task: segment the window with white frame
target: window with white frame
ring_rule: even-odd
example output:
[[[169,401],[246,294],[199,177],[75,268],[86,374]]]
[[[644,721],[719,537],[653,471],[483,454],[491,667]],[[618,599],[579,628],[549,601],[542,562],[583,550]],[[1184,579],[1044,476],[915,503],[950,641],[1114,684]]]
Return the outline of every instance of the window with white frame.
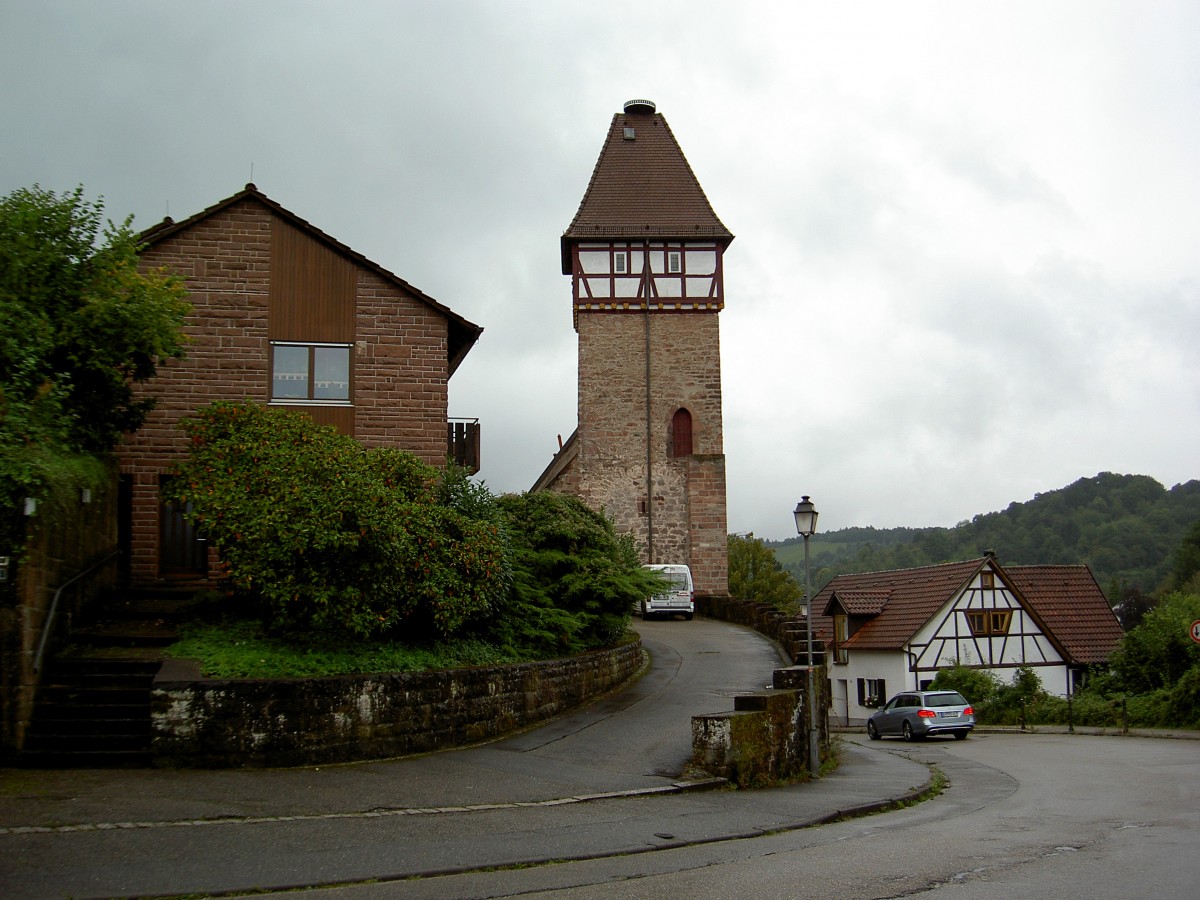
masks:
[[[834,623],[834,635],[835,649],[834,662],[838,664],[848,664],[848,651],[843,647],[849,636],[848,616],[836,613],[833,617]]]
[[[280,342],[272,342],[271,381],[271,401],[280,403],[345,404],[351,402],[351,344]]]
[[[667,252],[667,269],[669,273],[680,273],[682,270],[682,252],[677,250]]]

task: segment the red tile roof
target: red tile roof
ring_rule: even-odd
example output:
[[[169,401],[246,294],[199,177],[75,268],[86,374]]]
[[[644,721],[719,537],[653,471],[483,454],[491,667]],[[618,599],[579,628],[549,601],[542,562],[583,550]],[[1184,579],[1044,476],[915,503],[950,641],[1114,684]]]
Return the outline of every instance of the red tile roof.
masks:
[[[624,112],[615,115],[578,211],[562,238],[563,274],[571,274],[569,243],[581,240],[641,239],[676,240],[703,238],[727,244],[734,237],[718,219],[664,117],[660,113]]]
[[[1119,644],[1123,633],[1119,623],[1087,565],[1001,567],[994,559],[986,558],[916,568],[835,576],[814,598],[813,631],[829,642],[833,635],[832,609],[839,603],[849,616],[872,616],[844,645],[847,649],[900,650],[943,605],[955,597],[990,559],[1000,578],[1010,586],[1066,656],[1068,663],[1084,665],[1103,662]],[[879,610],[873,610],[882,596],[887,598]]]
[[[892,593],[891,588],[877,590],[848,588],[844,590],[838,590],[836,595],[838,601],[848,615],[877,615],[882,612]]]
[[[844,645],[850,649],[869,649],[886,650],[899,649],[931,618],[938,609],[955,596],[984,563],[984,558],[969,561],[908,569],[841,575],[837,576],[814,597],[814,610],[819,610],[825,621],[814,615],[814,627],[831,638],[833,633],[829,607],[835,598],[840,600],[843,592],[853,598],[867,591],[874,593],[887,591],[888,598],[881,611],[862,626]]]
[[[1123,630],[1089,568],[1084,565],[1031,565],[1006,567],[1002,570],[1009,578],[1011,584],[1066,651],[1070,662],[1078,664],[1091,664],[1105,661],[1122,640]]]

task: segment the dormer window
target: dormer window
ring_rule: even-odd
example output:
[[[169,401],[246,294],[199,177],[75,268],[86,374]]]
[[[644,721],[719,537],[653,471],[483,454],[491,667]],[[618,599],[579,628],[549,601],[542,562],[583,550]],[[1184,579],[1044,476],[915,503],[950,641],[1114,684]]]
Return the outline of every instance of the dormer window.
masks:
[[[838,664],[848,664],[848,651],[843,646],[849,637],[849,627],[848,616],[839,612],[833,615],[834,627],[834,661]]]

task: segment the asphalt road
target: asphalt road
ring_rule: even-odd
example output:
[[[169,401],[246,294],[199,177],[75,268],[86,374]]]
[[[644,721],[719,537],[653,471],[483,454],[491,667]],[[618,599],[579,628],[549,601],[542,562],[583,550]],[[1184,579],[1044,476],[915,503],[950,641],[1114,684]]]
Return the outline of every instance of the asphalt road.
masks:
[[[0,771],[0,898],[199,894],[386,878],[542,859],[546,853],[581,856],[600,841],[608,851],[639,846],[641,831],[626,836],[615,824],[645,809],[644,792],[678,793],[676,785],[691,751],[690,717],[733,708],[734,694],[762,688],[784,661],[776,647],[750,630],[710,620],[636,622],[653,662],[649,670],[628,688],[534,730],[472,749],[385,762],[279,770]]]
[[[964,742],[939,741],[913,745],[843,735],[838,773],[819,781],[763,791],[680,790],[677,777],[690,751],[689,716],[732,708],[733,694],[762,687],[780,661],[773,646],[745,629],[701,619],[639,624],[655,663],[631,688],[526,734],[476,748],[397,761],[295,770],[84,772],[0,771],[0,898],[216,895],[264,890],[346,900],[515,896],[869,898],[952,894],[964,897],[1194,897],[1200,874],[1200,742],[1049,734],[979,734]],[[937,771],[950,781],[939,797],[907,808],[810,827],[845,813],[916,795]]]
[[[1139,897],[1178,900],[1200,896],[1200,745],[1196,741],[1112,736],[984,733],[963,742],[932,742],[914,747],[873,743],[862,752],[902,754],[934,765],[949,778],[949,787],[937,798],[906,809],[756,839],[682,849],[645,858],[574,864],[536,873],[498,873],[484,880],[336,893],[338,900],[412,897],[521,896],[567,898],[807,898],[825,900],[848,898],[1056,898],[1060,900],[1128,900]]]

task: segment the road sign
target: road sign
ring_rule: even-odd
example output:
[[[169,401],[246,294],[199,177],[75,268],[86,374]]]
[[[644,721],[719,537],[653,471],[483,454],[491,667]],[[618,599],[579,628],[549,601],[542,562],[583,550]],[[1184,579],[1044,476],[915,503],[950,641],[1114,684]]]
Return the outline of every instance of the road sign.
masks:
[[[1190,628],[1190,635],[1192,640],[1197,643],[1200,643],[1200,619],[1199,619],[1192,622]]]

